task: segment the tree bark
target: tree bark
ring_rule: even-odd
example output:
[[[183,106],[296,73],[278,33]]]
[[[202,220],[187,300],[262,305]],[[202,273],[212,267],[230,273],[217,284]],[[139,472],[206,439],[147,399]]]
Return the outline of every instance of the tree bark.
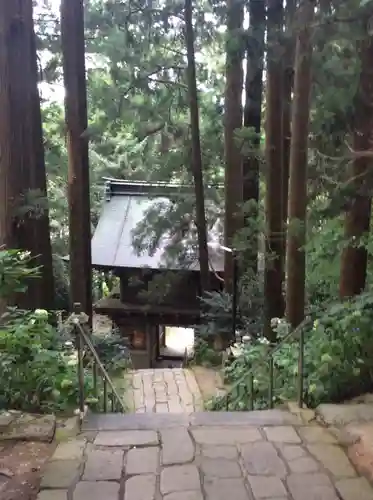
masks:
[[[196,78],[196,69],[194,45],[194,36],[192,20],[192,0],[185,0],[185,33],[187,52],[188,65],[187,69],[191,131],[192,167],[193,171],[196,206],[196,222],[198,237],[199,261],[200,270],[201,290],[202,294],[209,290],[209,259],[207,241],[207,227],[206,222],[202,159],[200,139],[199,119],[198,96]]]
[[[286,241],[288,217],[288,205],[289,179],[290,155],[291,132],[292,98],[292,94],[294,79],[294,57],[296,41],[292,33],[294,29],[293,23],[296,6],[296,0],[286,0],[284,25],[288,35],[285,40],[284,45],[285,52],[284,57],[283,82],[283,173],[284,181],[282,185],[283,213],[282,217],[284,226],[283,249],[283,257],[286,261]],[[284,263],[285,268],[286,262]]]
[[[84,18],[83,0],[62,0],[61,7],[61,29],[65,95],[65,113],[68,155],[68,178],[70,249],[70,268],[71,294],[72,302],[80,302],[83,310],[91,317],[92,313],[92,280],[91,257],[91,230],[88,139],[84,133],[87,128],[87,106],[85,60]]]
[[[265,5],[264,0],[251,0],[249,4],[250,28],[251,33],[247,44],[246,57],[245,97],[244,118],[244,127],[253,129],[255,133],[255,137],[251,144],[252,153],[243,159],[243,174],[244,178],[243,189],[243,199],[244,203],[250,200],[253,202],[246,220],[245,224],[250,231],[250,245],[245,254],[245,264],[251,269],[253,276],[256,276],[258,271],[258,234],[257,223],[259,196],[259,163],[262,101],[263,85],[264,42],[265,24]]]
[[[242,108],[243,74],[242,66],[244,51],[242,36],[243,18],[243,0],[227,0],[227,32],[226,57],[225,114],[224,132],[225,140],[225,245],[231,248],[234,244],[234,237],[243,225],[243,219],[241,215],[243,196],[243,182],[242,157],[239,145],[236,139],[236,131],[241,128],[243,123]],[[224,278],[226,290],[231,293],[233,285],[233,253],[225,252]]]
[[[46,207],[36,217],[32,218],[30,222],[33,227],[34,236],[33,253],[37,255],[36,264],[42,267],[41,276],[41,280],[34,280],[32,286],[29,291],[34,292],[39,306],[49,310],[54,309],[55,294],[53,268],[52,249],[50,235],[50,226],[49,211]],[[28,18],[30,23],[31,51],[31,58],[30,56],[32,78],[31,99],[31,104],[33,108],[33,122],[32,133],[30,136],[34,150],[34,164],[31,170],[30,188],[39,192],[44,200],[48,201],[46,174],[42,121],[40,102],[40,97],[38,89],[38,74],[36,44],[36,40],[32,18],[32,9],[30,5],[29,9]]]
[[[371,157],[357,154],[351,166],[350,181],[355,189],[355,195],[350,202],[350,207],[345,216],[345,237],[348,242],[347,246],[342,251],[339,289],[341,298],[350,297],[360,293],[365,289],[367,266],[367,250],[360,242],[361,238],[369,231],[371,212],[371,197],[367,177],[371,167]],[[353,147],[357,153],[362,152],[372,151],[373,137],[373,71],[372,67],[373,55],[373,38],[368,32],[367,39],[360,43],[360,58],[361,68],[359,88],[355,101]]]
[[[1,40],[0,71],[1,75],[0,86],[0,104],[2,116],[0,127],[1,172],[0,176],[2,208],[0,218],[0,245],[29,251],[34,258],[33,265],[40,266],[40,278],[29,283],[28,292],[15,298],[19,306],[29,309],[39,308],[52,309],[54,304],[54,288],[51,244],[50,240],[45,167],[39,94],[37,84],[36,46],[32,12],[32,0],[22,0],[18,2],[10,2],[0,0],[0,34]]]
[[[296,43],[294,93],[292,115],[292,132],[290,152],[290,174],[288,210],[289,218],[289,227],[287,237],[287,263],[286,300],[286,313],[287,321],[295,328],[304,320],[305,293],[305,251],[307,196],[307,178],[308,140],[310,105],[312,52],[311,35],[311,30],[310,26],[313,18],[314,6],[313,0],[304,0],[299,9],[300,29]]]
[[[264,286],[264,334],[269,340],[274,341],[276,336],[271,327],[271,318],[282,317],[284,313],[283,282],[284,270],[284,246],[283,205],[284,201],[282,197],[284,179],[283,172],[283,69],[279,38],[283,24],[283,0],[268,0],[267,8],[268,30],[267,77],[267,94],[266,141],[266,194],[265,198],[266,212],[266,240]]]

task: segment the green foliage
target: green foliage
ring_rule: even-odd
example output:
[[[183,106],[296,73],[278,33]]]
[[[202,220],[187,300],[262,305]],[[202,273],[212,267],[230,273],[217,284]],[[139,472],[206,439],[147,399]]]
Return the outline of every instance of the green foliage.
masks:
[[[323,402],[338,402],[358,395],[371,389],[373,382],[373,341],[371,333],[371,326],[373,319],[373,295],[368,292],[345,302],[335,304],[313,316],[305,326],[304,372],[305,394],[305,403],[313,408]],[[269,345],[263,338],[243,348],[245,353],[225,368],[226,381],[233,385],[234,389],[230,395],[228,405],[230,410],[247,410],[250,404],[249,372],[254,376],[254,407],[261,408],[268,406],[269,369],[268,360]],[[299,351],[297,339],[286,337],[289,329],[284,321],[279,321],[276,327],[281,341],[273,354],[274,366],[274,392],[275,404],[287,400],[294,400],[296,396]],[[226,405],[226,397],[222,396],[209,404],[212,409],[220,409]]]
[[[27,283],[29,279],[37,278],[39,274],[37,268],[31,267],[32,263],[32,259],[29,253],[16,250],[10,250],[0,249],[0,299],[8,297],[12,294],[24,292],[27,290]]]
[[[222,353],[215,350],[205,339],[201,338],[197,338],[195,342],[194,349],[194,353],[192,363],[196,365],[203,366],[212,367],[217,366],[221,366],[222,362]]]
[[[20,311],[15,309],[3,316],[0,331],[0,376],[2,382],[0,388],[0,408],[47,412],[52,411],[70,411],[76,408],[78,399],[77,357],[74,353],[65,352],[55,329],[48,324],[48,312],[40,310],[33,312]],[[86,394],[89,394],[93,383],[86,377]]]
[[[130,360],[128,347],[125,339],[118,333],[110,332],[110,334],[103,335],[92,335],[92,341],[99,356],[100,360],[111,375],[115,375],[124,371],[130,368]]]
[[[15,307],[7,310],[0,318],[0,408],[39,412],[68,412],[74,410],[77,406],[79,391],[77,354],[69,337],[64,335],[49,323],[49,314],[46,310],[22,311]],[[2,277],[0,289],[0,298],[26,291],[29,278],[38,278],[38,270],[31,267],[32,261],[28,254],[14,250],[1,250],[0,255],[0,266]],[[128,367],[128,352],[117,335],[102,337],[92,336],[102,361],[111,374]],[[84,392],[87,404],[98,405],[93,393],[93,380],[91,371],[86,367],[84,381]],[[60,299],[65,301],[66,284],[62,282]],[[63,265],[60,261],[55,260],[56,267]]]

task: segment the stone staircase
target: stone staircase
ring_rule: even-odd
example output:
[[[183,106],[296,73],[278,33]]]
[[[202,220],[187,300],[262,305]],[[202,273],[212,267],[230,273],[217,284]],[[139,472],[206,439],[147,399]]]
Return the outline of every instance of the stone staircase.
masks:
[[[197,412],[188,414],[156,413],[113,414],[87,415],[83,423],[81,433],[76,439],[59,444],[45,470],[38,500],[226,500],[357,500],[373,500],[373,490],[366,479],[359,477],[334,435],[314,422],[306,422],[289,411],[271,410],[244,412]]]

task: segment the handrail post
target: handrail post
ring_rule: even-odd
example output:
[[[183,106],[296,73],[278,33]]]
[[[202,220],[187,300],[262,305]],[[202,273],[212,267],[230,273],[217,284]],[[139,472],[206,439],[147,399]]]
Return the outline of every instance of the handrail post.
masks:
[[[269,404],[269,409],[273,409],[273,395],[274,375],[274,364],[273,355],[271,352],[269,359],[269,390],[268,394]]]
[[[83,346],[81,336],[79,330],[79,326],[75,324],[74,329],[76,340],[76,345],[78,356],[78,373],[79,395],[79,408],[81,416],[84,415],[84,378],[83,355]],[[74,307],[73,309],[75,314],[78,315],[82,312],[81,303],[74,303]]]
[[[250,373],[249,376],[249,398],[250,396],[249,405],[249,409],[250,411],[254,410],[254,378],[252,373]]]
[[[303,408],[303,403],[304,381],[304,330],[302,327],[300,330],[299,342],[299,346],[298,369],[298,404],[299,408]]]
[[[238,266],[237,255],[235,249],[233,249],[232,254],[233,273],[232,280],[233,284],[232,299],[232,326],[231,324],[232,331],[231,333],[232,337],[231,342],[236,342],[237,317],[238,292]]]

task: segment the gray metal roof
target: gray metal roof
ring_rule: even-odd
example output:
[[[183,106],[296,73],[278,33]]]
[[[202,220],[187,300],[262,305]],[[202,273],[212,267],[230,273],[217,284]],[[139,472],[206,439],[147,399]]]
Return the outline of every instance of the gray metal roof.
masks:
[[[92,264],[96,267],[121,268],[141,268],[179,270],[183,268],[191,270],[199,270],[199,264],[196,256],[186,267],[175,261],[170,261],[166,248],[170,241],[170,237],[165,234],[155,252],[143,251],[139,253],[133,244],[133,233],[137,226],[146,219],[146,214],[151,207],[156,207],[161,203],[167,206],[171,202],[168,193],[174,197],[180,187],[162,184],[128,183],[121,181],[109,181],[106,185],[106,197],[100,218],[92,239]],[[224,255],[222,249],[209,249],[212,270],[223,271],[224,267]],[[214,231],[209,238],[215,242],[218,238],[218,233]]]

